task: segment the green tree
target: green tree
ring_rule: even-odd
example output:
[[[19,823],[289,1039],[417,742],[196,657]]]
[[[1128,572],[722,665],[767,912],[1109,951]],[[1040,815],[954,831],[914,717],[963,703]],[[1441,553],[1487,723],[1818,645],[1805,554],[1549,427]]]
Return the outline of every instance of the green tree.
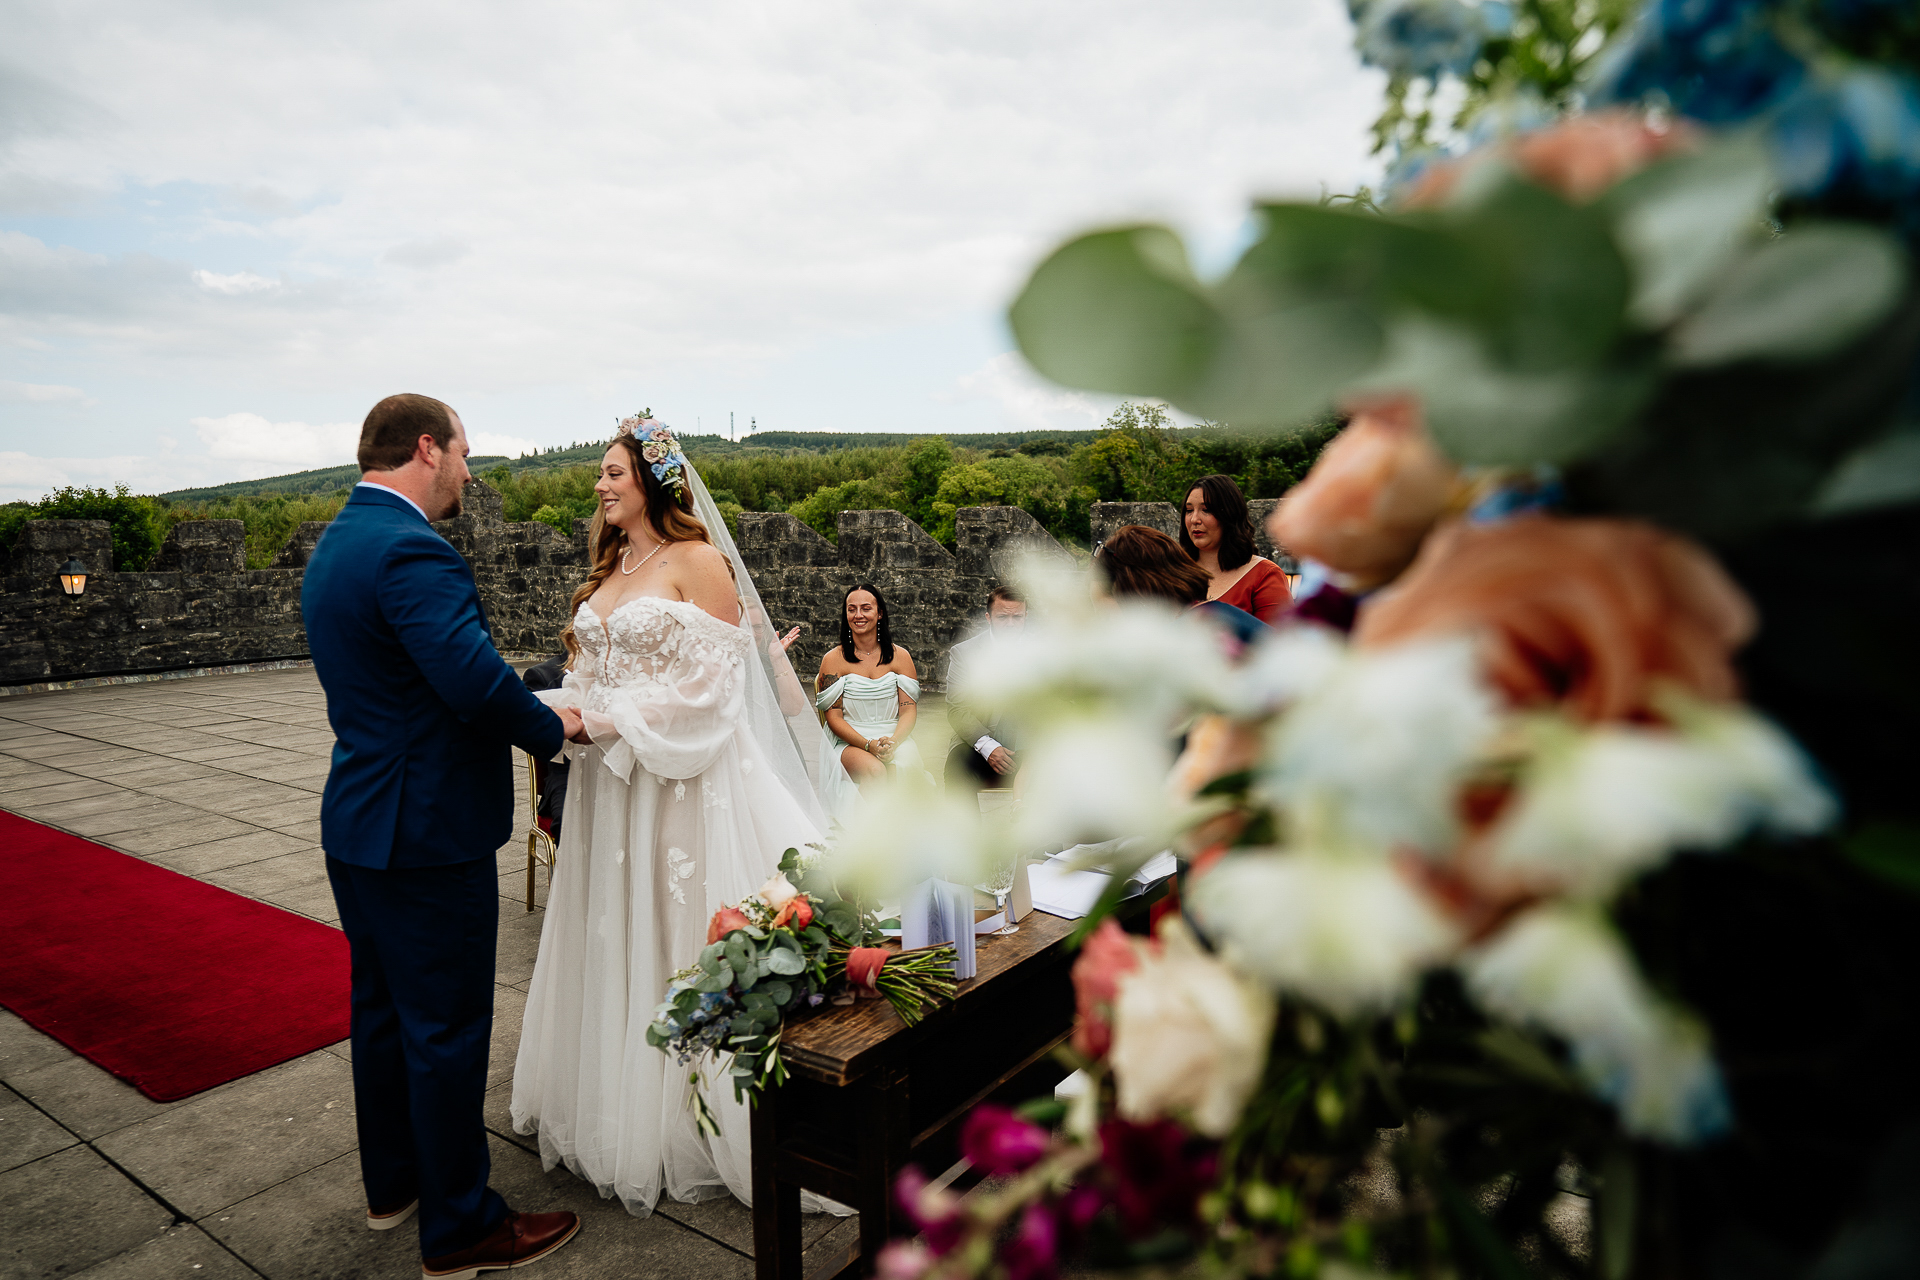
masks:
[[[902,488],[907,512],[924,527],[932,516],[932,505],[939,491],[943,478],[955,465],[954,450],[945,438],[936,436],[916,443],[907,449],[904,461],[904,482]]]
[[[123,484],[112,489],[68,486],[55,491],[31,506],[27,519],[104,520],[111,528],[113,572],[143,571],[149,567],[164,540],[166,526],[159,504],[152,497],[136,496]],[[16,535],[20,520],[15,522],[12,532]],[[96,571],[103,566],[88,566]]]
[[[1093,500],[1092,489],[1072,484],[1058,461],[1037,459],[1021,453],[951,467],[944,475],[930,508],[932,523],[926,526],[934,538],[949,546],[955,542],[957,509],[969,506],[1006,505],[1024,509],[1057,538],[1085,542],[1089,528],[1087,505]]]
[[[1124,402],[1105,421],[1102,434],[1073,456],[1075,475],[1103,501],[1177,501],[1185,494],[1174,495],[1189,468],[1189,456],[1174,433],[1164,406],[1152,403]]]
[[[887,509],[907,511],[902,496],[869,479],[861,479],[818,489],[808,497],[788,508],[789,513],[837,544],[837,514],[843,510],[870,510]]]

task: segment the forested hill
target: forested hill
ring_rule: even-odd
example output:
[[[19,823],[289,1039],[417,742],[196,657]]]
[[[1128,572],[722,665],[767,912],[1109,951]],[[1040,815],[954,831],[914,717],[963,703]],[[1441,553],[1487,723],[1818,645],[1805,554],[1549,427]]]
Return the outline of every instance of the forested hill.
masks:
[[[684,448],[692,457],[726,457],[825,452],[906,446],[929,437],[926,433],[874,433],[766,431],[734,443],[718,435],[681,435]],[[161,497],[177,502],[201,502],[218,499],[271,494],[298,496],[329,494],[360,479],[359,467],[348,465],[163,493]],[[1090,442],[1097,433],[1091,429],[966,434],[945,437],[954,447],[981,451],[1016,450],[1030,454],[1067,453],[1076,445]],[[549,449],[517,458],[474,456],[468,462],[474,474],[504,465],[513,473],[559,469],[598,462],[606,447],[603,440]]]

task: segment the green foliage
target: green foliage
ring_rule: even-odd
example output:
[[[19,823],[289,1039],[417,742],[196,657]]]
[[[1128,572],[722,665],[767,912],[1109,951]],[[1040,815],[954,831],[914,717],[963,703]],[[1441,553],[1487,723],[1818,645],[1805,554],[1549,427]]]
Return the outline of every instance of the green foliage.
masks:
[[[157,554],[164,539],[165,527],[156,499],[131,494],[124,484],[111,489],[67,486],[53,492],[36,503],[10,504],[0,511],[0,546],[11,547],[25,522],[32,519],[103,520],[111,526],[113,572],[145,571]],[[90,565],[88,569],[98,572],[109,567]]]
[[[928,527],[933,514],[932,504],[939,492],[943,478],[955,465],[954,451],[946,439],[936,436],[916,443],[908,448],[904,462],[904,479],[902,491],[906,504],[905,510],[924,527]]]
[[[1486,41],[1461,80],[1465,91],[1457,111],[1444,125],[1455,131],[1465,129],[1484,113],[1507,104],[1561,113],[1576,107],[1578,81],[1609,40],[1639,6],[1631,0],[1514,0],[1509,33]],[[1436,79],[1398,73],[1389,75],[1385,107],[1372,127],[1373,151],[1405,154],[1434,146]]]
[[[788,512],[828,539],[837,542],[837,514],[844,510],[877,510],[884,509],[905,510],[904,497],[896,491],[890,491],[877,481],[870,479],[856,479],[838,485],[822,487],[801,501],[788,508]]]
[[[1265,205],[1266,232],[1221,282],[1201,284],[1170,233],[1156,227],[1095,233],[1066,244],[1038,268],[1009,315],[1024,354],[1042,374],[1067,385],[1161,398],[1190,412],[1250,428],[1290,434],[1353,392],[1386,385],[1418,394],[1436,440],[1460,462],[1485,466],[1560,464],[1583,502],[1642,513],[1706,536],[1730,536],[1807,510],[1848,453],[1888,430],[1904,373],[1888,321],[1909,277],[1904,250],[1880,229],[1800,222],[1773,236],[1765,220],[1770,174],[1760,149],[1738,138],[1667,160],[1589,204],[1574,205],[1493,165],[1473,173],[1444,208],[1389,216],[1312,204]],[[1088,448],[1086,480],[1104,497],[1158,488],[1177,475],[1157,424],[1124,424]],[[1830,416],[1812,398],[1838,384],[1860,404],[1837,429],[1809,436],[1795,415]],[[1700,409],[1735,397],[1753,404],[1746,422]]]
[[[298,525],[311,521],[331,521],[346,503],[351,488],[344,488],[325,496],[287,495],[241,496],[193,504],[170,502],[163,509],[164,530],[169,531],[176,525],[191,520],[234,519],[242,522],[245,532],[245,556],[248,569],[261,569],[269,567]]]

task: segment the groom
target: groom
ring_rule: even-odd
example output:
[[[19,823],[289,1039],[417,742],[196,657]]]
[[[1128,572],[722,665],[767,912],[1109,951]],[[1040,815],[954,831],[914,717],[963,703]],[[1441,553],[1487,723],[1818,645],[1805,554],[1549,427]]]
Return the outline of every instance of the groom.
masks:
[[[468,452],[463,425],[448,405],[422,395],[395,395],[376,404],[364,422],[357,453],[364,477],[319,541],[305,570],[301,610],[336,740],[322,804],[322,846],[352,963],[352,1060],[361,1164],[371,1229],[391,1229],[418,1211],[424,1277],[463,1277],[527,1264],[561,1247],[580,1227],[573,1213],[515,1214],[488,1185],[490,1158],[482,1116],[492,1018],[499,891],[494,851],[511,836],[513,789],[510,743],[548,759],[580,725],[573,712],[556,713],[536,700],[497,653],[469,565],[429,524],[459,513]]]

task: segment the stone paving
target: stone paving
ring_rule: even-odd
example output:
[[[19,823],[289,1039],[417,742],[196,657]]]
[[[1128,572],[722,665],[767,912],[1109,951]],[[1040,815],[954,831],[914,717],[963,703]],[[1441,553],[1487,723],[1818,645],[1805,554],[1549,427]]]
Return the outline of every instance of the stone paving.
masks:
[[[340,1043],[175,1103],[157,1104],[4,1010],[0,1014],[0,1278],[85,1277],[89,1280],[393,1278],[419,1275],[413,1229],[368,1232],[358,1174],[348,1043]],[[0,699],[0,807],[330,925],[338,923],[319,848],[319,803],[332,743],[321,690],[310,668],[82,689]],[[746,1277],[753,1268],[750,1214],[730,1196],[692,1206],[663,1200],[654,1216],[637,1220],[562,1169],[544,1173],[532,1140],[513,1134],[508,1117],[512,1066],[544,911],[526,912],[524,843],[514,840],[498,852],[501,892],[494,1034],[486,1119],[494,1152],[493,1184],[517,1209],[574,1209],[586,1223],[580,1238],[527,1274],[549,1280],[577,1277]],[[856,1237],[856,1220],[808,1219],[809,1269],[843,1254]],[[942,708],[929,699],[913,736],[935,769],[947,746]]]

